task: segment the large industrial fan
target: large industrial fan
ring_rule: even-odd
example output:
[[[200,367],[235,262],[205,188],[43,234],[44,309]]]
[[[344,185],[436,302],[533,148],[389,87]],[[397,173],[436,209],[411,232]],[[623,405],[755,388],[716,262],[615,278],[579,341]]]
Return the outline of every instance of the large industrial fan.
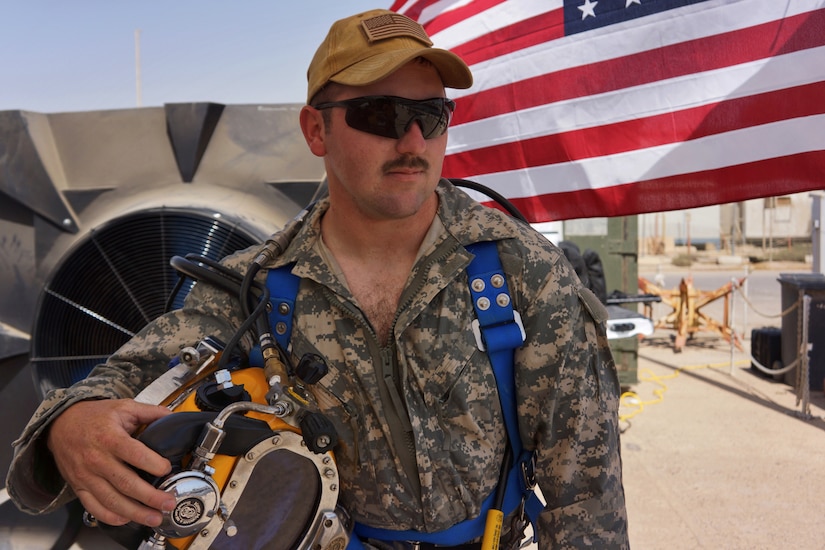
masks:
[[[249,246],[257,240],[242,227],[225,222],[222,217],[196,211],[158,209],[141,212],[111,221],[93,231],[68,254],[43,287],[32,334],[31,361],[34,377],[43,393],[51,389],[70,385],[86,376],[94,365],[100,363],[150,321],[164,312],[168,298],[179,277],[168,262],[172,256],[193,253],[216,260],[233,251]],[[193,282],[189,281],[176,295],[172,307],[180,307]]]
[[[208,103],[186,103],[135,109],[46,114],[21,111],[0,111],[0,372],[0,404],[16,413],[1,433],[0,469],[7,466],[12,442],[46,391],[76,382],[163,311],[178,276],[169,263],[172,256],[194,254],[216,260],[236,250],[264,240],[298,213],[314,196],[324,178],[323,162],[308,151],[298,124],[299,104],[227,105]],[[189,288],[182,288],[173,307],[179,307]]]
[[[135,109],[47,114],[18,111],[0,111],[0,380],[0,403],[5,421],[0,433],[0,470],[6,471],[11,461],[12,444],[47,391],[76,383],[166,309],[179,308],[194,283],[188,280],[178,289],[179,275],[169,262],[173,257],[193,255],[214,260],[264,240],[294,217],[317,193],[324,178],[323,162],[308,151],[298,124],[299,105],[222,105],[210,103],[187,103]],[[28,520],[45,539],[54,536],[53,548],[67,547],[80,530],[79,507],[67,508],[64,512]],[[27,517],[15,510],[4,490],[0,490],[0,533],[23,524]],[[27,545],[19,536],[12,542]]]

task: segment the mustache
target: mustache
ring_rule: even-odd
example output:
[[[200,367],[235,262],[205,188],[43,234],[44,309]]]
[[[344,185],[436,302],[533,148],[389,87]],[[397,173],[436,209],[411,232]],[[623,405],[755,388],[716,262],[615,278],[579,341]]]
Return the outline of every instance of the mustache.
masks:
[[[385,163],[382,168],[385,173],[397,169],[404,169],[408,168],[413,169],[419,169],[428,170],[430,167],[429,162],[423,158],[415,156],[404,156]]]

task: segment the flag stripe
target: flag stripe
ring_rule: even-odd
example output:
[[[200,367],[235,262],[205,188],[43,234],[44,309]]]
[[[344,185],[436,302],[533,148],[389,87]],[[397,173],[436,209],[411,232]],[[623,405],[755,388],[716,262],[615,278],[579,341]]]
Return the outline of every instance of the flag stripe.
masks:
[[[791,188],[793,193],[821,189],[822,166],[825,166],[825,151],[813,151],[794,155],[768,159],[716,169],[641,181],[630,184],[601,189],[588,189],[509,199],[530,220],[551,220],[628,215],[637,213],[676,210],[778,195],[784,193],[783,189]],[[720,181],[748,183],[740,185],[720,185]],[[479,200],[490,201],[485,196],[475,195]]]
[[[402,0],[396,2],[388,9],[404,14],[413,19],[419,21],[421,24],[421,17],[422,13],[426,8],[439,3],[441,0],[418,0],[414,2],[406,2]]]
[[[568,101],[544,105],[531,109],[453,126],[450,131],[448,154],[455,154],[491,144],[501,145],[510,142],[563,132],[665,114],[673,114],[678,109],[688,109],[780,89],[788,89],[822,81],[825,77],[825,66],[816,71],[810,67],[825,56],[825,46],[719,71],[713,71],[595,96],[578,98]],[[613,139],[611,134],[604,133],[603,140]]]
[[[433,41],[440,47],[449,49],[453,51],[459,51],[463,44],[481,38],[490,33],[505,29],[509,26],[516,25],[525,20],[552,13],[554,17],[547,22],[563,22],[562,10],[563,4],[562,0],[507,0],[488,9],[480,12],[452,25],[432,35]],[[530,30],[536,31],[541,30],[531,26]],[[446,12],[438,17],[445,17]]]
[[[443,30],[498,5],[502,4],[507,0],[476,0],[464,6],[443,12],[439,17],[428,22],[423,22],[424,27],[430,35],[434,35]],[[426,18],[426,14],[421,15]]]
[[[516,52],[563,37],[564,31],[563,9],[558,9],[553,11],[539,14],[532,17],[493,31],[487,34],[454,47],[452,51],[461,57],[469,66],[493,58]]]
[[[778,55],[825,45],[825,10],[806,16],[797,16],[783,21],[766,23],[742,30],[704,38],[699,42],[694,40],[632,55],[542,75],[482,90],[462,99],[471,105],[471,109],[456,112],[453,124],[458,125],[472,119],[493,117],[505,113],[578,97],[593,95],[745,63]],[[743,43],[749,44],[748,48],[738,47]]]
[[[492,64],[517,64],[519,70],[535,75],[663,47],[678,43],[738,30],[811,12],[822,8],[822,0],[794,0],[788,5],[780,0],[768,3],[758,0],[705,0],[706,3],[679,9],[679,24],[675,27],[669,12],[651,15],[641,19],[613,25],[609,28],[583,34],[570,35],[551,43],[538,45],[523,52],[515,52],[502,60],[488,57]],[[504,4],[499,5],[433,35],[433,40],[440,47],[455,50],[465,43],[539,15],[552,13],[562,9],[562,2],[558,0],[509,0]],[[485,63],[477,63],[472,66],[474,71],[485,71]],[[548,21],[557,21],[548,15]]]
[[[662,114],[538,137],[479,147],[450,154],[445,158],[444,172],[453,174],[472,173],[481,174],[541,166],[619,153],[642,148],[694,139],[738,129],[793,118],[825,113],[825,81],[805,85]]]
[[[513,197],[578,190],[590,187],[595,189],[723,167],[738,164],[817,150],[825,150],[825,115],[815,115],[757,126],[679,143],[664,145],[566,163],[540,166],[536,168],[481,174],[474,178],[506,196]],[[458,174],[444,173],[450,177],[462,177]],[[817,184],[822,185],[821,176]]]

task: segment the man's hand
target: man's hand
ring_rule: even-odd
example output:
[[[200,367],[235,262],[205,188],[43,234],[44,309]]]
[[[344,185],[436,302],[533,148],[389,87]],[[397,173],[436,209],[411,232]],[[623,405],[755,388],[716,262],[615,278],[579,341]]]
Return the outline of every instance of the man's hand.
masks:
[[[49,430],[47,444],[63,477],[73,489],[88,512],[101,522],[112,525],[121,525],[131,521],[153,527],[160,525],[162,518],[161,510],[170,511],[176,503],[173,496],[157,489],[140,477],[129,465],[155,476],[164,476],[172,470],[168,460],[150,449],[130,435],[138,428],[170,413],[167,408],[139,403],[129,399],[81,401],[69,407],[54,420]]]

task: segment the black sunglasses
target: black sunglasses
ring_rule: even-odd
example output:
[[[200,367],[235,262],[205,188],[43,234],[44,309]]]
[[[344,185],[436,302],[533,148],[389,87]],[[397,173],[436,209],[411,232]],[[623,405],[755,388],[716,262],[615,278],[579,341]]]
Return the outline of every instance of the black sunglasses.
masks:
[[[434,98],[423,100],[415,100],[393,96],[366,96],[340,101],[319,103],[313,107],[320,110],[335,107],[346,107],[345,119],[348,126],[354,129],[375,135],[396,139],[401,138],[408,130],[412,122],[419,122],[424,139],[430,139],[443,135],[446,131],[455,107],[455,101],[445,98]]]

